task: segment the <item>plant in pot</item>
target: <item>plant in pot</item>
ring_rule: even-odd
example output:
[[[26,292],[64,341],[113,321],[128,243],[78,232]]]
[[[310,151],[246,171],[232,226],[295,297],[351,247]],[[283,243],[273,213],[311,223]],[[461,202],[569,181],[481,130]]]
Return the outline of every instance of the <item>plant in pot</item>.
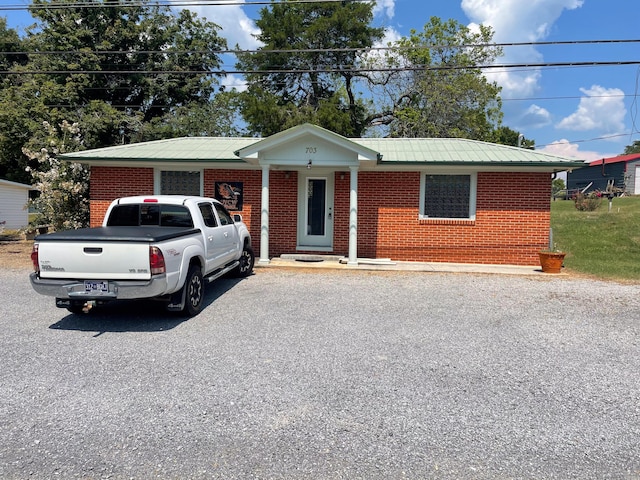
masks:
[[[554,247],[549,249],[540,251],[539,254],[540,262],[543,272],[548,273],[561,273],[561,271],[566,253],[557,249],[557,247],[554,243]]]

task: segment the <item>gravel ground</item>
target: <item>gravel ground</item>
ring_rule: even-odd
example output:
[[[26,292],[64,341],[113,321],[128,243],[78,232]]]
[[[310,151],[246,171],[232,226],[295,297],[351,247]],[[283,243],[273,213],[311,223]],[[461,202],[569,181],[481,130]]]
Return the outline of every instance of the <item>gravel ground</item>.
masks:
[[[222,280],[208,286],[207,308],[199,316],[185,321],[148,302],[116,303],[81,317],[69,314],[29,288],[26,268],[0,270],[0,365],[0,478],[130,479],[169,478],[276,479],[496,479],[640,478],[640,287],[582,279],[461,274],[342,272],[263,269],[244,281]]]

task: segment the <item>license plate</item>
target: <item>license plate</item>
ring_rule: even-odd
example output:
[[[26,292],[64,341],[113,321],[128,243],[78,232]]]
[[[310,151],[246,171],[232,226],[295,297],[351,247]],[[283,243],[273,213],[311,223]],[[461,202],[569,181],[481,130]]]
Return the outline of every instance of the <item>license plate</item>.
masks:
[[[109,291],[109,285],[108,281],[90,281],[84,280],[85,293],[101,293]]]

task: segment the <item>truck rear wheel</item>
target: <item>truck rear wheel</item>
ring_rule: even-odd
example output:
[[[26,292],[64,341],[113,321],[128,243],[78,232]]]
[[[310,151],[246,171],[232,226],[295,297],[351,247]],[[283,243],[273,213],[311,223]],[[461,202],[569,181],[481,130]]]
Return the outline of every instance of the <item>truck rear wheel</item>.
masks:
[[[204,288],[203,279],[201,269],[196,265],[192,265],[188,272],[184,287],[186,291],[185,294],[185,299],[184,312],[190,316],[195,316],[201,311],[203,302]]]

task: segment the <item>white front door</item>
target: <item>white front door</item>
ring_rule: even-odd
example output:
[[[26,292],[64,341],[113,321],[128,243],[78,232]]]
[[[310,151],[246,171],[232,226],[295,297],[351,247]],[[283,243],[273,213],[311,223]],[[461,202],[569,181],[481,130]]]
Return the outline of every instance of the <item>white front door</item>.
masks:
[[[334,174],[330,173],[326,175],[310,174],[305,173],[299,175],[298,202],[298,247],[302,249],[312,249],[316,248],[330,250],[333,246],[334,190]]]

